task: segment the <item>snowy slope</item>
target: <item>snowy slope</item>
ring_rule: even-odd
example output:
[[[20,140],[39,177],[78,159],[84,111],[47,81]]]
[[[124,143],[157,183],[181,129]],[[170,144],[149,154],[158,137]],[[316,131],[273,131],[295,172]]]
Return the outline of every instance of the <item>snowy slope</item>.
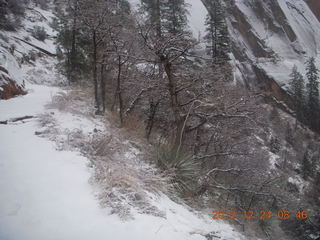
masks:
[[[129,239],[167,239],[178,240],[205,239],[205,235],[210,233],[220,237],[220,239],[231,240],[246,239],[226,223],[210,220],[209,214],[196,214],[184,206],[174,202],[164,195],[156,196],[149,192],[153,204],[165,215],[157,217],[151,215],[135,213],[134,219],[124,222],[115,214],[110,215],[110,209],[100,207],[99,202],[96,196],[99,190],[88,183],[92,172],[88,166],[89,161],[77,152],[59,151],[54,143],[35,134],[39,129],[38,119],[34,118],[29,120],[0,125],[0,187],[1,191],[0,200],[0,240],[57,240],[76,239],[80,240],[95,239],[111,239],[124,240]],[[5,101],[0,101],[0,121],[28,115],[37,116],[44,113],[50,114],[52,110],[46,109],[45,104],[49,102],[59,89],[52,87],[27,84],[30,94]],[[97,124],[87,119],[81,119],[67,113],[55,111],[54,115],[61,129],[66,128],[70,130],[87,129],[86,132],[93,132]]]
[[[304,63],[310,57],[315,57],[320,64],[320,46],[319,42],[320,36],[320,23],[312,11],[304,0],[277,0],[259,1],[235,0],[234,4],[230,4],[228,9],[229,13],[229,28],[234,46],[233,49],[235,57],[240,64],[250,63],[262,69],[272,78],[281,85],[287,84],[289,80],[289,75],[294,65],[297,65],[299,70],[304,74]]]
[[[47,52],[53,56],[56,52],[55,37],[57,33],[51,26],[54,16],[51,11],[44,10],[30,3],[25,12],[25,16],[18,31],[14,32],[4,31],[0,31],[0,67],[6,71],[8,75],[14,82],[20,86],[26,81],[38,82],[52,84],[54,81],[59,81],[54,83],[61,83],[66,80],[61,76],[55,76],[59,73],[52,71],[58,61],[54,58],[48,59],[45,53],[34,47],[35,46]],[[44,41],[40,41],[33,36],[32,33],[34,27],[43,27],[48,37]],[[43,64],[35,61],[35,58],[42,59],[41,61],[45,61],[52,64]],[[6,83],[5,81],[1,81],[0,77],[0,87]],[[54,74],[52,75],[48,75],[49,72]],[[33,77],[36,73],[37,77]]]
[[[232,63],[234,67],[234,73],[236,80],[242,82],[247,81],[249,85],[254,86],[263,81],[251,67],[254,66],[266,72],[269,77],[273,79],[281,86],[286,86],[289,80],[289,75],[294,65],[297,65],[299,71],[304,72],[304,63],[310,57],[315,57],[320,65],[320,23],[314,13],[307,3],[303,0],[233,0],[229,1],[225,1],[229,28],[232,44]],[[194,37],[198,39],[199,35],[203,38],[205,31],[204,23],[207,10],[201,2],[210,2],[210,0],[185,0],[189,5],[189,26],[193,33]],[[137,6],[140,0],[130,0],[133,6]]]
[[[57,61],[56,57],[40,54],[38,50],[26,43],[17,39],[22,39],[51,53],[55,53],[55,37],[56,33],[49,24],[54,16],[49,10],[45,11],[31,5],[27,11],[23,26],[19,31],[14,33],[1,32],[7,36],[9,40],[0,40],[0,64],[7,69],[14,80],[20,84],[24,83],[28,95],[20,96],[4,101],[0,100],[0,121],[8,121],[8,125],[0,123],[0,240],[59,240],[76,239],[81,240],[96,239],[137,240],[164,239],[181,240],[206,239],[206,236],[214,235],[221,239],[230,240],[247,239],[226,223],[210,219],[210,212],[201,213],[195,211],[184,205],[176,203],[164,194],[156,195],[150,192],[145,193],[149,198],[151,204],[161,212],[161,216],[140,213],[134,208],[130,209],[133,217],[125,221],[116,214],[112,214],[112,209],[107,206],[101,207],[100,196],[103,186],[91,183],[94,174],[89,159],[80,154],[80,150],[61,148],[58,143],[43,137],[39,137],[39,133],[45,130],[39,124],[44,116],[51,116],[56,125],[54,127],[49,124],[47,128],[56,128],[67,134],[71,132],[78,131],[91,136],[97,131],[107,131],[104,127],[106,123],[72,112],[63,112],[56,109],[48,109],[47,104],[60,92],[67,93],[58,87],[53,87],[65,81],[55,68]],[[43,26],[49,37],[43,42],[39,41],[32,37],[30,32],[33,26]],[[35,51],[37,57],[29,62],[21,61],[23,57]],[[129,148],[127,158],[120,161],[130,161],[131,165],[135,163],[131,158]],[[20,121],[12,120],[25,116],[33,116],[29,119]],[[14,53],[8,50],[13,43],[16,47]],[[65,134],[61,138],[69,138]],[[87,104],[82,106],[87,109]]]

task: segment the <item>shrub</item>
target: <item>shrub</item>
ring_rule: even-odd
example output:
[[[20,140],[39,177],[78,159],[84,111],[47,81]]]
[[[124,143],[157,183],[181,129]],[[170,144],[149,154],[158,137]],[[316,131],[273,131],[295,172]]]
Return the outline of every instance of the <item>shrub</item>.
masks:
[[[15,44],[11,44],[9,48],[10,53],[13,55],[16,49],[16,48]]]
[[[21,59],[21,64],[25,63],[28,62],[26,63],[31,63],[33,60],[33,63],[36,59],[36,53],[33,51],[32,51],[27,54],[23,54],[22,58]]]
[[[17,30],[17,29],[20,25],[21,24],[21,20],[19,16],[17,16],[10,14],[11,15],[4,16],[3,19],[0,19],[0,29],[2,29],[6,31],[13,31]]]
[[[44,0],[36,0],[35,2],[37,6],[38,6],[42,9],[47,10],[48,8],[48,2],[50,1]]]
[[[287,123],[285,135],[285,138],[288,143],[292,145],[294,145],[295,141],[295,137],[293,128],[291,126],[289,123]]]
[[[272,137],[269,144],[270,150],[271,152],[276,154],[277,153],[279,152],[281,148],[281,144],[279,139],[276,137]]]
[[[20,19],[24,14],[24,1],[22,0],[11,0],[9,1],[0,1],[0,29],[2,29],[8,31],[15,31],[20,24]]]
[[[37,55],[38,54],[34,51],[30,51],[28,54],[30,60],[34,62],[35,60],[36,62]]]
[[[157,164],[164,172],[170,176],[174,185],[178,190],[182,191],[191,190],[194,184],[196,179],[199,172],[199,167],[198,163],[194,160],[192,156],[186,152],[177,150],[177,147],[161,147],[158,153],[157,158]]]
[[[305,180],[310,176],[313,176],[313,169],[312,165],[311,158],[312,157],[309,149],[307,149],[304,154],[301,165],[301,169],[302,175]]]
[[[47,34],[44,28],[45,27],[35,26],[32,31],[32,36],[40,41],[44,41],[47,37]]]

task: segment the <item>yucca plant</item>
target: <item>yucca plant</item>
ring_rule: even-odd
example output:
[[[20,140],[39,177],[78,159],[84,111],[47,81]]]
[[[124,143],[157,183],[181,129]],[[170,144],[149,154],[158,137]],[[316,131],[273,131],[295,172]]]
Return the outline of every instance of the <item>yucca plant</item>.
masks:
[[[161,147],[158,152],[157,159],[157,164],[165,173],[171,177],[173,185],[181,191],[189,191],[194,185],[197,179],[197,175],[199,172],[199,165],[194,159],[191,154],[187,153],[187,152],[177,148],[178,147]]]

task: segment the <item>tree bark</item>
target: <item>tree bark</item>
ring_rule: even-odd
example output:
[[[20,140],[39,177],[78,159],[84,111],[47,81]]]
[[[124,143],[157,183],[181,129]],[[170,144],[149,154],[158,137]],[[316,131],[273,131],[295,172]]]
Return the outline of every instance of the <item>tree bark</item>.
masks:
[[[69,75],[69,81],[73,82],[75,81],[74,77],[74,73],[76,66],[75,64],[76,60],[76,35],[77,17],[77,0],[74,0],[73,18],[72,29],[72,39],[71,46],[70,61],[71,69]]]
[[[177,94],[177,90],[176,83],[173,76],[172,71],[172,64],[166,58],[162,57],[162,60],[164,67],[168,80],[168,90],[170,95],[171,105],[172,110],[175,121],[176,131],[174,138],[174,145],[178,146],[182,144],[183,140],[182,136],[183,126],[183,119],[181,111],[179,105]]]
[[[122,69],[121,56],[118,56],[118,70],[117,81],[117,85],[114,97],[114,101],[112,106],[111,109],[113,111],[116,104],[117,97],[119,100],[119,114],[120,124],[122,127],[123,121],[123,102],[121,90],[121,73]]]
[[[97,31],[93,30],[93,34],[92,38],[93,44],[93,75],[94,89],[95,103],[95,107],[98,113],[100,110],[100,105],[98,95],[98,88],[97,71],[97,45],[96,32]]]
[[[106,101],[105,103],[106,92],[104,91],[106,91],[105,87],[106,89],[105,82],[105,73],[104,75],[105,65],[103,64],[101,64],[101,91],[102,107],[102,111],[105,112],[106,108]]]
[[[146,128],[146,137],[148,141],[149,139],[153,128],[154,122],[154,118],[157,111],[157,109],[160,103],[160,100],[159,100],[154,104],[153,100],[151,100],[150,103],[150,108],[149,113],[148,120]]]

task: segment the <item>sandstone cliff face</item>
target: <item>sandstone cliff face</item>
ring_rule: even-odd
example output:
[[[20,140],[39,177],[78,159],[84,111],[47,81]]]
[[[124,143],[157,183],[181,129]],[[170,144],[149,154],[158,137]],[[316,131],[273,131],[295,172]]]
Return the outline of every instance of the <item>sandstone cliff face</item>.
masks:
[[[23,88],[23,86],[18,85],[16,81],[15,81],[9,76],[7,71],[3,68],[0,65],[0,99],[6,100],[14,97],[18,95],[22,95],[27,93],[26,92]]]
[[[249,88],[256,88],[273,92],[278,99],[283,99],[287,98],[273,89],[286,89],[288,86],[290,71],[296,64],[300,72],[304,73],[304,63],[310,57],[315,57],[320,63],[320,24],[319,20],[320,14],[320,0],[226,0],[227,17],[230,35],[231,35],[233,64],[235,69],[235,78]],[[201,0],[210,12],[211,4],[211,0]]]
[[[306,0],[306,1],[310,8],[318,19],[320,22],[320,4],[319,0]]]

